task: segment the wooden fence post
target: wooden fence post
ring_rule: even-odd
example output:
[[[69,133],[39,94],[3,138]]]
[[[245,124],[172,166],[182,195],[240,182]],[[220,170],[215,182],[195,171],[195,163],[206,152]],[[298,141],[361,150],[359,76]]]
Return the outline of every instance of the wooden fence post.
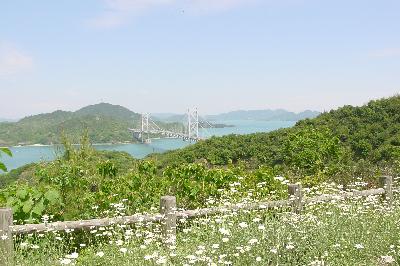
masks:
[[[381,179],[381,184],[385,191],[384,198],[387,202],[390,207],[392,205],[393,197],[393,180],[392,176],[382,176]]]
[[[160,200],[160,214],[164,215],[164,219],[162,222],[162,231],[164,238],[165,243],[170,244],[174,244],[176,239],[176,219],[177,221],[176,212],[176,197],[172,196],[162,196]]]
[[[292,205],[293,207],[293,211],[297,213],[300,213],[302,209],[302,188],[301,184],[290,184],[289,183],[288,188],[289,199],[294,201]]]
[[[13,225],[13,217],[12,210],[9,208],[0,208],[0,265],[13,265],[14,253],[14,245],[11,226]]]

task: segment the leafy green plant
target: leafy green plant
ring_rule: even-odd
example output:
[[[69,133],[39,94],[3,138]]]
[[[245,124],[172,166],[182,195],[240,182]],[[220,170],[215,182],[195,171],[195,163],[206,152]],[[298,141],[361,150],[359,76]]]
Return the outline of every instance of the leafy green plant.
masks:
[[[339,162],[345,153],[345,151],[341,145],[339,140],[336,136],[332,135],[328,129],[316,129],[311,127],[307,127],[302,130],[290,133],[284,143],[281,151],[284,165],[287,167],[297,175],[304,176],[311,176],[313,175],[318,176],[330,172],[333,166]]]
[[[28,220],[29,221],[39,221],[44,214],[52,214],[54,217],[59,219],[62,213],[63,204],[60,193],[56,188],[49,186],[30,186],[27,185],[23,186],[14,186],[7,190],[4,195],[5,195],[7,202],[7,206],[12,208],[14,217],[14,219],[20,222]]]
[[[8,148],[4,147],[0,147],[0,159],[2,155],[2,153],[3,153],[11,157],[12,155],[11,151]],[[5,173],[7,170],[7,168],[4,163],[0,161],[0,170],[4,171]]]
[[[110,161],[108,160],[104,161],[103,161],[98,164],[98,173],[103,177],[114,177],[117,175],[118,171],[117,167]]]

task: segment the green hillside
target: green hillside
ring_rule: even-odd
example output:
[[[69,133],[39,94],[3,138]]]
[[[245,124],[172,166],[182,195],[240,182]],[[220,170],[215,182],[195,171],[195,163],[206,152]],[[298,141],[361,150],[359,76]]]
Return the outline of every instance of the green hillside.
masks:
[[[77,143],[85,128],[89,130],[90,139],[95,143],[124,142],[132,142],[132,137],[127,129],[138,126],[140,118],[139,114],[121,106],[104,103],[91,105],[74,112],[58,111],[26,117],[17,122],[6,122],[0,123],[0,145],[7,146],[21,144],[50,144],[59,143],[62,130],[70,137],[73,142]],[[164,124],[164,126],[177,126],[173,125]]]

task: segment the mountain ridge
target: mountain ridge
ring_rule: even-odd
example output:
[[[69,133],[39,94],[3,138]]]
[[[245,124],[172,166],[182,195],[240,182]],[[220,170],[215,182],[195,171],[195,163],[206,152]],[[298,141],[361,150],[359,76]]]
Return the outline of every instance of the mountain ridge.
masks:
[[[318,111],[306,110],[299,112],[294,112],[288,111],[284,109],[261,109],[257,110],[237,110],[224,113],[209,115],[205,115],[204,118],[211,121],[236,120],[249,120],[272,121],[298,121],[307,118],[313,118],[321,114]],[[167,122],[174,122],[183,121],[186,115],[185,114],[169,113],[152,113],[151,115],[156,118],[162,121]]]
[[[296,121],[307,118],[313,118],[319,115],[321,113],[316,111],[306,110],[297,113],[285,110],[286,109],[261,109],[257,110],[238,110],[220,114],[214,115],[210,115],[206,116],[207,119],[214,120],[252,120],[273,121]]]

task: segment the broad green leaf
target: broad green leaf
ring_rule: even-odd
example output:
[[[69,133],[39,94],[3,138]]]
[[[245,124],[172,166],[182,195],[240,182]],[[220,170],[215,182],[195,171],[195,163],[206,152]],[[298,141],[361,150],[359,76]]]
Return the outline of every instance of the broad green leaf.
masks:
[[[34,199],[38,199],[42,197],[43,195],[43,193],[38,190],[34,190],[33,193],[32,198]]]
[[[9,207],[11,207],[15,205],[14,203],[18,200],[16,198],[11,196],[12,197],[8,197],[7,199],[7,203],[5,204]]]
[[[11,152],[8,148],[4,147],[0,147],[0,151],[1,151],[11,157],[12,157],[12,153]]]
[[[23,207],[22,209],[24,213],[29,213],[31,211],[32,207],[34,204],[33,200],[30,197],[28,200],[23,203]]]
[[[4,163],[0,162],[0,170],[1,170],[5,172],[7,172],[7,169]]]
[[[11,210],[12,208],[13,213],[18,213],[20,210],[21,206],[18,204],[11,206]]]
[[[28,194],[27,190],[25,189],[19,189],[21,190],[17,190],[16,194],[16,198],[17,196],[18,198],[23,200],[24,199],[25,199]]]
[[[48,191],[44,194],[44,197],[51,203],[49,204],[53,204],[57,203],[57,200],[58,202],[60,198],[60,194],[59,191],[52,189]]]
[[[45,208],[44,205],[44,200],[43,198],[37,203],[36,203],[32,210],[32,213],[37,214],[39,216],[41,216]]]

